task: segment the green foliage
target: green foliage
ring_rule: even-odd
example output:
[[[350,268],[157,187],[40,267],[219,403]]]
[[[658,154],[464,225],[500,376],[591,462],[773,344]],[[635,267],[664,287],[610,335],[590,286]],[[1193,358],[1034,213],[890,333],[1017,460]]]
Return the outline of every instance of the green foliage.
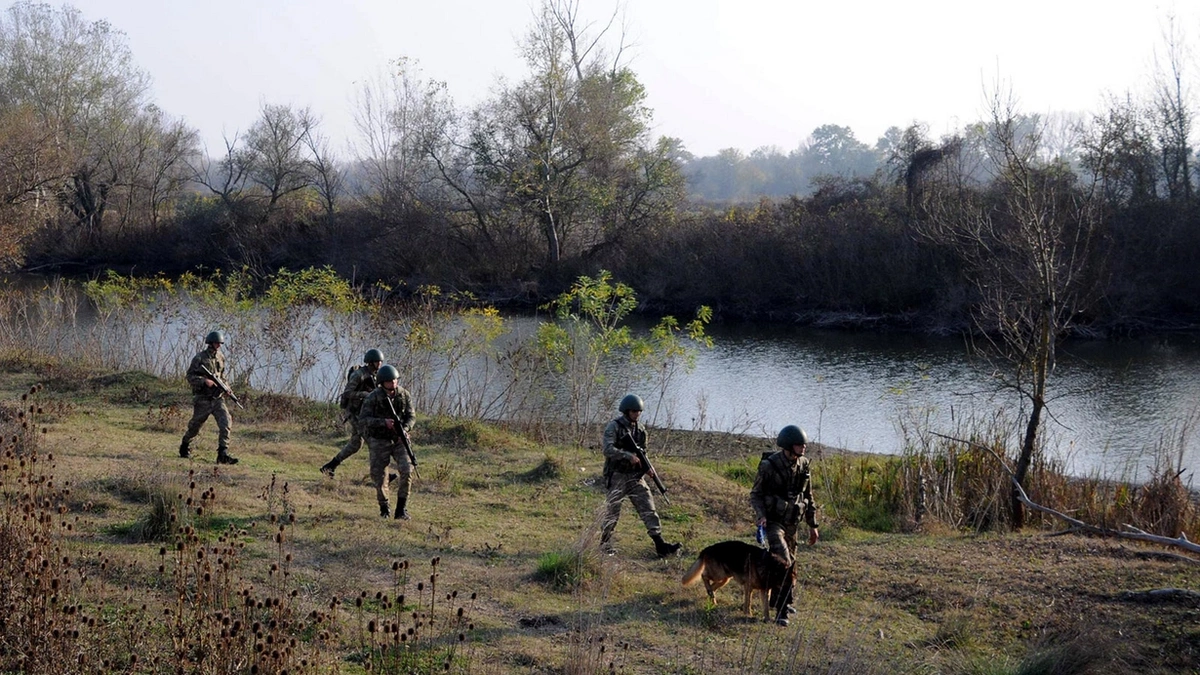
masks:
[[[556,590],[567,591],[576,589],[595,577],[599,574],[599,563],[594,552],[566,551],[550,551],[539,556],[534,578],[547,584]]]
[[[705,325],[713,318],[709,307],[699,307],[694,320],[683,326],[672,316],[665,317],[645,335],[635,335],[630,326],[622,324],[639,305],[632,287],[614,280],[610,271],[602,270],[596,277],[582,276],[565,292],[543,308],[553,311],[558,321],[539,325],[536,344],[552,370],[566,377],[569,391],[571,416],[577,423],[589,420],[600,400],[614,397],[616,384],[608,378],[606,366],[615,359],[625,359],[644,368],[640,379],[647,381],[657,377],[659,390],[663,391],[681,363],[685,370],[694,365],[695,351],[691,345],[711,346],[711,339],[705,334]]]
[[[548,323],[539,327],[538,336],[539,344],[555,368],[561,372],[566,369],[571,359],[584,350],[589,355],[610,355],[619,349],[629,347],[634,341],[629,327],[620,325],[637,306],[636,296],[632,288],[623,283],[613,281],[611,273],[603,269],[595,279],[582,275],[569,289],[544,308],[552,310],[562,324]]]
[[[348,282],[340,277],[330,266],[318,268],[307,268],[294,273],[283,268],[273,275],[263,297],[266,306],[276,310],[285,311],[289,308],[299,305],[314,305],[345,314],[365,310],[366,304]]]
[[[745,458],[741,463],[734,463],[727,466],[721,470],[721,474],[726,478],[746,487],[751,487],[757,475],[757,470],[758,460],[749,458]]]
[[[83,284],[83,291],[100,313],[107,315],[120,310],[147,307],[162,293],[172,293],[176,287],[170,281],[161,276],[147,278],[121,275],[111,269],[106,271],[104,278],[89,280]]]
[[[895,516],[903,512],[905,485],[900,479],[900,464],[893,459],[873,456],[862,457],[836,456],[822,461],[814,473],[820,488],[815,488],[818,501],[824,500],[824,510],[859,528],[871,531],[889,532],[895,529]]]

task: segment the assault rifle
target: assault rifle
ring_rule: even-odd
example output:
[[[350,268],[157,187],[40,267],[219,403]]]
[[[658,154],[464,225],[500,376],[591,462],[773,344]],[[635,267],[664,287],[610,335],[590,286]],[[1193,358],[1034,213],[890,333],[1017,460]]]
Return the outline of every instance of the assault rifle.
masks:
[[[228,397],[240,408],[244,409],[244,407],[240,402],[230,387],[221,378],[211,371],[205,365],[201,364],[200,367],[206,376],[214,382],[222,391]]]
[[[630,442],[633,447],[633,451],[638,458],[646,472],[650,475],[655,485],[666,503],[670,503],[667,495],[667,491],[654,468],[651,464],[647,456],[646,451],[630,438]]]
[[[420,478],[417,468],[418,464],[414,453],[412,449],[410,438],[405,430],[398,414],[390,397],[385,395],[385,399],[387,402],[395,423],[393,429],[397,437],[396,441],[402,444],[413,467],[413,471],[417,478]]]

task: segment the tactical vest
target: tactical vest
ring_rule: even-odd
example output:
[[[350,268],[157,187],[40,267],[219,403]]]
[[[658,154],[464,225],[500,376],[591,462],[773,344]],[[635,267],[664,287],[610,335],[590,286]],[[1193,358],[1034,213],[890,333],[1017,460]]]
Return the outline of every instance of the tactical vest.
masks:
[[[768,520],[790,525],[797,523],[802,515],[807,515],[805,500],[811,493],[811,475],[808,457],[801,457],[793,474],[790,463],[782,451],[763,452],[761,463],[765,463],[768,468],[762,487],[764,514]]]

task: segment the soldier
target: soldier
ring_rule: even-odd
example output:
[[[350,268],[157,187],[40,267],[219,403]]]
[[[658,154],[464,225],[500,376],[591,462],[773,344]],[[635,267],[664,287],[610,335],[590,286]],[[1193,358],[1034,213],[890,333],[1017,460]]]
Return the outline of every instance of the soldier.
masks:
[[[345,388],[340,397],[340,407],[347,412],[347,418],[351,424],[351,437],[336,456],[320,468],[320,472],[332,478],[337,467],[346,459],[360,450],[363,439],[363,431],[357,419],[363,402],[369,394],[377,388],[376,375],[382,364],[383,356],[380,350],[373,348],[366,351],[364,358],[364,365],[355,368],[348,374]]]
[[[782,557],[790,564],[794,564],[797,543],[796,538],[799,521],[802,515],[809,528],[808,544],[813,546],[819,539],[818,525],[815,519],[816,508],[812,497],[810,465],[805,453],[808,437],[802,429],[795,425],[787,425],[779,433],[776,441],[779,451],[763,454],[749,499],[758,526],[764,528],[768,546],[771,552]],[[779,613],[777,623],[784,626],[788,625],[787,613],[794,613],[792,589],[788,588],[780,597],[784,607]]]
[[[389,517],[389,509],[386,476],[389,463],[394,460],[399,466],[397,502],[394,514],[395,519],[410,519],[406,507],[411,485],[412,466],[404,442],[405,436],[411,429],[415,417],[409,392],[398,385],[398,370],[390,365],[383,365],[376,375],[379,385],[362,403],[358,418],[360,428],[366,437],[370,455],[370,476],[375,486],[381,517]]]
[[[186,373],[186,378],[193,391],[193,414],[179,448],[179,455],[184,458],[190,457],[190,443],[210,415],[214,418],[218,427],[218,464],[235,464],[239,461],[227,453],[231,426],[231,417],[224,398],[224,390],[213,377],[224,379],[225,358],[221,351],[225,335],[220,331],[212,331],[206,337],[207,348],[194,356]]]
[[[635,448],[646,449],[646,431],[637,423],[644,406],[641,398],[633,394],[628,394],[620,402],[618,408],[621,415],[607,424],[603,432],[604,476],[607,492],[604,519],[602,525],[601,548],[609,554],[615,552],[610,542],[617,523],[624,499],[627,495],[642,519],[655,546],[656,555],[662,557],[674,554],[680,549],[680,543],[666,543],[661,536],[661,525],[651,493],[644,477],[648,470],[635,453]]]

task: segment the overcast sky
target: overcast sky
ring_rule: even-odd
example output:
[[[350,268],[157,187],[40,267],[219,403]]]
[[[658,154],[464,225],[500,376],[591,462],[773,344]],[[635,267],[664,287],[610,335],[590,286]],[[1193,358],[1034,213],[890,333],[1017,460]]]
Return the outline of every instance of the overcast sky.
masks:
[[[820,124],[851,126],[857,138],[872,145],[887,127],[923,121],[936,136],[984,116],[984,88],[999,77],[1008,82],[1026,113],[1101,111],[1105,95],[1145,94],[1168,14],[1173,14],[1189,40],[1200,48],[1200,3],[1156,2],[1149,0],[1008,0],[1002,3],[925,0],[627,0],[623,6],[632,67],[647,89],[658,135],[676,136],[696,155],[709,155],[729,146],[748,151],[765,145],[792,151]],[[153,98],[163,109],[198,128],[211,152],[223,149],[221,138],[249,128],[263,102],[312,107],[339,148],[353,133],[350,99],[358,84],[399,56],[417,59],[426,77],[445,81],[457,104],[470,105],[484,99],[499,75],[518,81],[526,70],[515,45],[531,23],[534,0],[74,0],[88,20],[104,19],[126,34],[135,59],[153,78]],[[610,0],[582,0],[582,16],[602,22],[617,8]]]

